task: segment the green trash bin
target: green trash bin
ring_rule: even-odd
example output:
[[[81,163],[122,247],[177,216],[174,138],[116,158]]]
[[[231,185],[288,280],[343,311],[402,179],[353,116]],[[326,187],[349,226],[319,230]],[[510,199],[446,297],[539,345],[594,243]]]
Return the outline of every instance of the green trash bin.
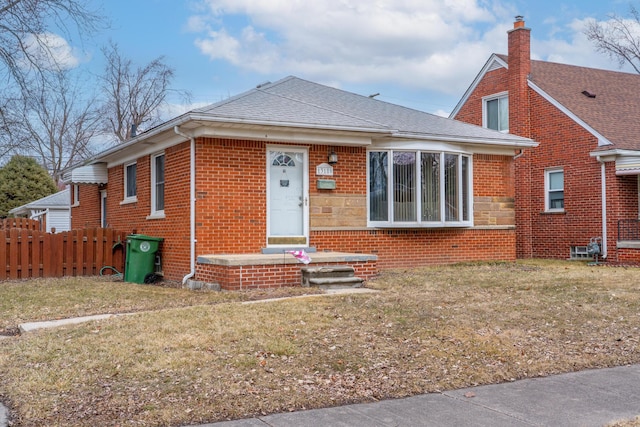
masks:
[[[147,275],[155,272],[155,264],[156,254],[163,239],[140,234],[127,235],[127,245],[124,278],[124,282],[130,282],[142,284]]]

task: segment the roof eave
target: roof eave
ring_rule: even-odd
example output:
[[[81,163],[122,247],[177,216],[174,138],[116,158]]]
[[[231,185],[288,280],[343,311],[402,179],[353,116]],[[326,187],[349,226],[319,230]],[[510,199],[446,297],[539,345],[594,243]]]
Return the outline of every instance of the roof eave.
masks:
[[[80,166],[84,166],[102,162],[115,154],[166,132],[171,131],[177,126],[179,127],[191,123],[208,124],[224,124],[245,125],[251,127],[263,127],[303,129],[310,129],[316,131],[321,131],[344,132],[365,134],[382,135],[382,136],[391,135],[395,130],[380,128],[374,128],[300,123],[293,122],[253,120],[238,118],[233,118],[214,116],[206,113],[194,112],[189,112],[168,121],[126,142],[106,150],[97,155],[90,158],[79,164],[69,167],[65,171],[71,170]]]
[[[427,135],[423,134],[399,133],[393,133],[393,137],[400,137],[406,139],[411,139],[437,141],[456,143],[466,143],[507,147],[520,148],[534,148],[540,144],[533,140],[525,138],[511,139],[497,139],[491,138],[471,137],[431,134]]]
[[[486,62],[485,64],[476,76],[459,101],[453,110],[448,117],[450,118],[454,118],[462,107],[466,102],[480,82],[484,77],[487,72],[492,69],[493,64],[496,63],[505,68],[508,68],[508,64],[500,58],[498,54],[493,53]]]
[[[532,81],[529,78],[528,82],[528,86],[553,105],[565,114],[580,126],[597,138],[598,142],[598,146],[604,146],[613,145],[611,141],[601,134],[575,114]]]

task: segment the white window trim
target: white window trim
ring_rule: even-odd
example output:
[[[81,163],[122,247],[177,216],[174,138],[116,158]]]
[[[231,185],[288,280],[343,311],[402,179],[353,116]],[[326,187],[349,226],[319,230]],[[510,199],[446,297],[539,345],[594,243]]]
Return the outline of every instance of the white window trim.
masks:
[[[105,212],[106,208],[107,190],[100,190],[100,208],[101,214],[100,219],[101,217],[101,228],[107,228],[107,220],[106,215],[109,212]]]
[[[155,210],[156,202],[156,172],[155,159],[160,156],[165,156],[165,191],[166,189],[166,157],[164,152],[161,152],[150,155],[151,184],[150,188],[151,192],[151,196],[150,198],[151,202],[150,211],[151,209],[150,215],[145,219],[160,219],[165,218],[165,214],[164,209],[160,210]]]
[[[136,190],[136,194],[133,196],[127,196],[127,169],[129,166],[136,165],[136,179],[137,177],[137,163],[138,162],[134,161],[133,162],[129,162],[124,164],[123,166],[124,188],[123,199],[120,203],[121,205],[130,203],[134,203],[138,201],[137,198],[137,188]]]
[[[79,185],[77,184],[72,184],[71,188],[72,200],[71,207],[76,207],[80,205],[79,196]]]
[[[378,228],[442,228],[473,227],[474,223],[473,202],[473,157],[470,153],[462,152],[421,149],[372,149],[367,151],[366,175],[367,189],[366,199],[367,215],[367,226]],[[440,215],[441,221],[422,221],[417,214],[417,221],[405,222],[396,222],[392,220],[386,221],[372,221],[370,218],[370,195],[369,191],[370,169],[369,163],[370,159],[369,152],[378,152],[385,151],[389,152],[388,160],[388,171],[392,171],[392,152],[415,152],[419,155],[421,153],[433,153],[440,154],[440,192],[441,198]],[[462,172],[462,156],[466,156],[468,160],[468,192],[467,196],[468,216],[468,221],[446,221],[446,207],[444,202],[445,186],[445,165],[444,156],[448,154],[458,155],[458,170]],[[458,192],[458,204],[460,207],[460,215],[462,215],[463,200],[462,181],[460,178]],[[393,193],[393,184],[391,179],[387,179],[387,191],[390,198]],[[418,188],[416,192],[416,206],[421,206],[422,202],[422,195]],[[389,210],[388,218],[393,218],[393,204],[391,201],[387,207]],[[420,169],[419,162],[417,162],[416,169],[416,182],[419,183]]]
[[[545,212],[565,212],[564,206],[563,208],[551,208],[549,205],[550,181],[549,174],[557,172],[563,172],[563,183],[565,177],[564,174],[564,167],[554,167],[545,169],[544,174],[544,183],[545,187],[544,192],[545,208]],[[565,200],[564,195],[565,189],[565,185],[563,184],[563,200]]]
[[[487,103],[490,101],[502,98],[506,98],[508,102],[508,91],[502,92],[486,96],[482,98],[482,125],[484,128],[488,128],[487,117],[488,119],[487,107]],[[507,123],[507,128],[499,131],[505,133],[509,133],[509,123]]]

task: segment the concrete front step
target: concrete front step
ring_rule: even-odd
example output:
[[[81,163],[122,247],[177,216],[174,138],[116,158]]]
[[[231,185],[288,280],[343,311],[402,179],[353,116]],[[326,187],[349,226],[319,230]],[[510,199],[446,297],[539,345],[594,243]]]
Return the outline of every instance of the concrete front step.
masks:
[[[335,287],[361,287],[363,283],[363,279],[358,277],[332,277],[330,278],[310,278],[308,282],[310,286],[315,286],[324,288]]]
[[[355,272],[354,268],[350,266],[339,265],[337,266],[307,267],[301,268],[302,278],[302,286],[316,286],[325,288],[334,287],[362,287],[363,279],[355,276]]]

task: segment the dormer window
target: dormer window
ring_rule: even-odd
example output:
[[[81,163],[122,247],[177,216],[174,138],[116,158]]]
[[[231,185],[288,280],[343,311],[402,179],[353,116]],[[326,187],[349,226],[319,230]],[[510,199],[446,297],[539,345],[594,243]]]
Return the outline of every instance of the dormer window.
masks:
[[[497,130],[505,133],[509,131],[509,123],[508,100],[507,92],[502,93],[483,98],[483,126],[487,128]]]

